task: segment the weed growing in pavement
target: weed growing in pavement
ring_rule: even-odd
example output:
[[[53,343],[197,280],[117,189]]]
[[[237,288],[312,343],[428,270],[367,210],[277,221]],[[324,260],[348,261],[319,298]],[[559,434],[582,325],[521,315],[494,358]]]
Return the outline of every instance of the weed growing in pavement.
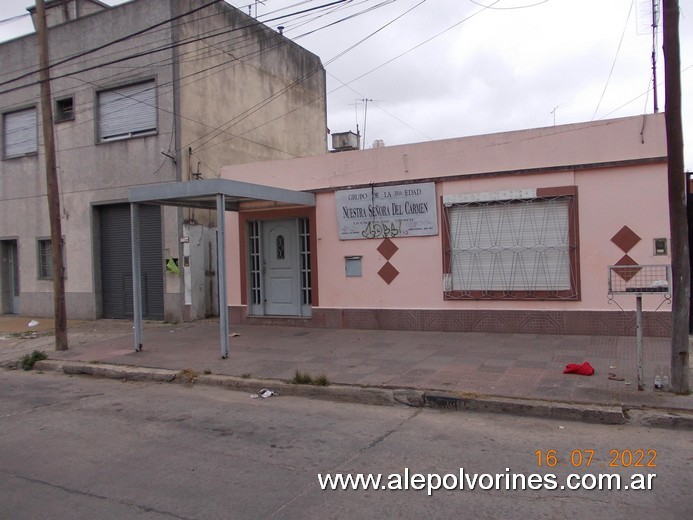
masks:
[[[329,381],[325,374],[318,376],[314,379],[308,372],[304,373],[296,369],[294,376],[288,383],[295,384],[311,385],[320,386],[329,386]]]
[[[249,373],[245,372],[247,373],[243,373],[239,376],[243,379],[248,379],[252,377],[251,373]]]
[[[312,377],[307,373],[303,373],[297,369],[295,372],[294,376],[289,382],[292,384],[303,384],[308,385],[312,384]]]
[[[189,368],[185,368],[176,374],[175,379],[180,381],[188,385],[194,384],[196,380],[199,375],[199,373],[194,370]]]
[[[325,374],[322,374],[318,376],[313,380],[313,385],[318,386],[329,386],[330,382]]]
[[[42,351],[34,350],[31,354],[27,354],[23,356],[21,360],[20,365],[22,369],[27,371],[32,369],[37,361],[44,360],[48,359],[48,356]]]

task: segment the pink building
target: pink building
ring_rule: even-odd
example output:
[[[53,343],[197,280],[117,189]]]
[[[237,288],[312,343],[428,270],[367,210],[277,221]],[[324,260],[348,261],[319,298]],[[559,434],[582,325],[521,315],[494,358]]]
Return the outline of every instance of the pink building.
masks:
[[[300,326],[573,334],[633,334],[635,297],[624,295],[609,296],[608,266],[670,264],[665,115],[651,115],[453,139],[224,167],[221,178],[315,193],[316,207],[283,207],[274,203],[245,203],[238,213],[227,213],[226,224],[231,236],[237,228],[240,239],[227,246],[227,280],[230,322],[294,324]],[[664,304],[664,293],[645,297],[645,335],[669,335],[671,306]]]

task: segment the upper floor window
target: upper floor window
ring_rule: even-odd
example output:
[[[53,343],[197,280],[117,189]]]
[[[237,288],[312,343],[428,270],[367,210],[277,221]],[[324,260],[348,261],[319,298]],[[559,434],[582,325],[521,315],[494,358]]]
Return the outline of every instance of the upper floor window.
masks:
[[[55,105],[54,118],[55,122],[60,122],[74,120],[75,116],[74,109],[74,101],[72,97],[65,97],[67,98],[62,98],[55,101]]]
[[[98,135],[99,141],[106,141],[134,137],[156,133],[157,127],[156,86],[154,79],[146,82],[116,88],[104,91],[98,92]]]
[[[35,106],[27,109],[6,113],[3,116],[3,154],[4,158],[18,157],[38,153],[37,110]]]

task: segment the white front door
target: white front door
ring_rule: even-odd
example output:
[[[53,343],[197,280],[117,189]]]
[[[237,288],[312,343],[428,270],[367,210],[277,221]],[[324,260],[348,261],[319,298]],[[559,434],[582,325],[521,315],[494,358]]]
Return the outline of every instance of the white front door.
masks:
[[[264,222],[263,229],[264,302],[264,310],[266,315],[300,316],[300,287],[299,266],[300,254],[298,246],[298,220]]]

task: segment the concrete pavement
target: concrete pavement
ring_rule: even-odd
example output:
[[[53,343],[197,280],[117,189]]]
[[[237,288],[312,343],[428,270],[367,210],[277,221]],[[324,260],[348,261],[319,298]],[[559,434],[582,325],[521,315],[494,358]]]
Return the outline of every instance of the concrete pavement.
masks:
[[[197,383],[222,384],[244,390],[270,388],[285,394],[298,394],[340,400],[375,402],[380,400],[449,408],[476,409],[607,422],[632,422],[693,427],[693,396],[680,396],[653,390],[655,375],[669,376],[670,339],[664,338],[644,338],[645,391],[637,391],[637,362],[635,337],[578,336],[331,329],[245,325],[231,326],[229,359],[220,359],[219,323],[215,320],[175,324],[145,322],[143,350],[135,353],[131,321],[103,320],[92,322],[72,322],[68,325],[70,349],[64,352],[54,352],[50,332],[39,332],[36,339],[20,339],[30,318],[1,316],[0,321],[0,362],[11,363],[33,349],[44,350],[53,361],[40,366],[62,370],[66,366],[75,373],[94,373],[109,366],[124,378],[124,367],[139,377],[157,368],[165,381],[186,368]],[[298,370],[314,377],[325,375],[332,385],[326,389],[285,384]],[[566,364],[588,362],[596,369],[593,376],[562,374]]]

